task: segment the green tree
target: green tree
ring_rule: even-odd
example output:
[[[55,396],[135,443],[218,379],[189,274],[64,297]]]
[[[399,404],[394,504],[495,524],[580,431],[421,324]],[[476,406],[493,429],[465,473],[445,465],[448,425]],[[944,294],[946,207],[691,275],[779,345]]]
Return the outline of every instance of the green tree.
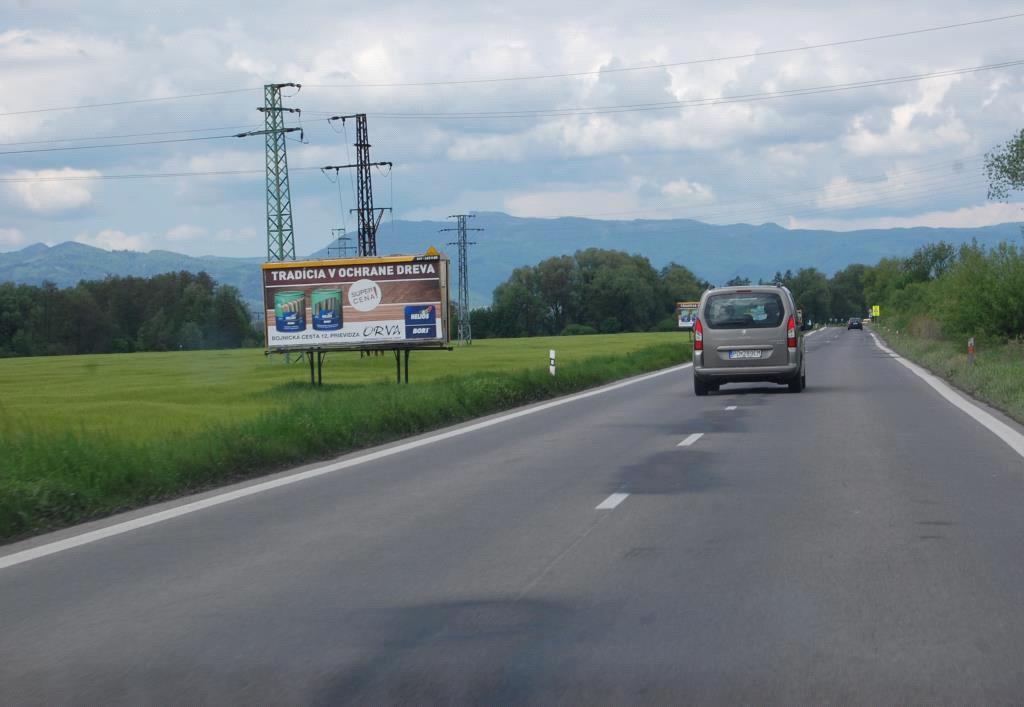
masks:
[[[957,253],[956,248],[947,242],[941,241],[937,243],[925,245],[915,250],[913,254],[903,262],[902,270],[906,277],[906,282],[925,282],[939,278],[948,270],[956,259]]]
[[[562,331],[567,324],[579,315],[580,275],[575,259],[570,256],[548,258],[537,265],[535,271],[537,294],[546,307],[544,332],[554,334]]]
[[[248,312],[237,288],[227,285],[220,285],[216,289],[213,299],[212,308],[204,338],[208,343],[217,348],[235,348],[254,342],[259,336],[252,326]]]
[[[682,301],[694,301],[700,298],[701,294],[709,287],[709,283],[700,279],[688,268],[675,262],[671,262],[658,273],[664,293],[664,308],[669,311],[674,311],[676,303]]]
[[[538,290],[536,271],[531,267],[526,266],[515,269],[508,279],[495,289],[492,308],[494,321],[493,327],[496,334],[503,337],[531,336],[542,333],[542,327],[549,309],[542,300]]]
[[[836,317],[844,319],[855,317],[861,318],[865,315],[868,305],[865,293],[865,276],[869,269],[866,265],[852,264],[834,274],[830,283],[830,288],[832,297],[830,317]]]
[[[792,292],[797,304],[803,311],[805,321],[821,322],[825,320],[831,316],[831,295],[828,278],[815,268],[802,268],[789,281],[788,286]]]
[[[1007,142],[985,155],[985,170],[989,182],[988,199],[1007,201],[1011,192],[1024,189],[1024,128]]]

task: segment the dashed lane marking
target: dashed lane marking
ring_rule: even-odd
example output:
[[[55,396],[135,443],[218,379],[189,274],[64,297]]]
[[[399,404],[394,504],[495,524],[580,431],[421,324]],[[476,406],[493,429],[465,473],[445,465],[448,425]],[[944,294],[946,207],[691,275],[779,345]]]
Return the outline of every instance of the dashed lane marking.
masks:
[[[688,436],[677,445],[679,447],[685,447],[693,445],[697,441],[702,437],[704,433],[693,433]]]
[[[615,508],[623,502],[629,495],[628,493],[613,493],[607,498],[595,507],[595,510],[610,510]]]

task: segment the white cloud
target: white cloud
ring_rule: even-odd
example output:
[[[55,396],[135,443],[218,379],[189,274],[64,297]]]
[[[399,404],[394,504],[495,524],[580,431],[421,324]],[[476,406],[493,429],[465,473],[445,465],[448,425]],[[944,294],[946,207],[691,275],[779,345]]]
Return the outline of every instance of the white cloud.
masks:
[[[34,181],[12,182],[5,184],[9,196],[22,206],[37,213],[56,213],[79,208],[92,202],[91,186],[95,183],[84,178],[101,176],[98,170],[83,170],[66,167],[61,169],[19,170],[6,175],[11,178],[31,180],[45,180],[49,179],[55,181]],[[83,181],[60,181],[70,179]]]
[[[104,229],[93,235],[84,232],[78,235],[73,239],[77,242],[108,250],[126,250],[143,251],[148,249],[148,237],[142,234],[130,235],[122,231],[111,229]]]
[[[269,62],[253,58],[241,52],[235,51],[228,59],[226,63],[227,68],[233,70],[238,71],[262,78],[270,76],[275,69],[275,65]]]
[[[193,240],[203,237],[206,233],[206,229],[193,225],[184,224],[173,227],[166,234],[167,239],[175,242]]]
[[[256,242],[261,242],[257,238],[257,233],[254,228],[246,227],[238,229],[222,229],[217,232],[215,237],[218,241],[237,244],[244,243],[250,244]]]
[[[161,170],[171,172],[247,172],[236,177],[243,179],[263,179],[264,161],[262,151],[252,150],[248,151],[228,149],[213,151],[185,158],[176,156],[164,162]],[[254,138],[249,138],[257,142],[252,145],[256,148],[262,145],[262,138]]]
[[[918,99],[895,106],[890,112],[889,124],[884,131],[873,131],[862,114],[857,116],[851,121],[850,132],[842,138],[842,145],[852,153],[863,156],[874,155],[917,154],[951,145],[961,145],[970,141],[970,133],[951,106],[944,106],[944,99],[951,88],[960,80],[959,76],[922,82],[918,89]]]
[[[855,230],[922,227],[947,228],[972,228],[1024,221],[1024,211],[1021,204],[987,203],[979,206],[966,207],[950,211],[934,211],[908,216],[889,216],[841,219],[810,219],[790,218],[787,227],[793,229],[821,229],[839,231],[850,231]]]
[[[526,193],[507,197],[504,201],[504,210],[513,216],[546,218],[611,211],[630,211],[638,209],[637,197],[631,191],[611,189],[582,189],[562,188]]]
[[[113,42],[96,37],[66,34],[57,32],[14,29],[0,33],[0,60],[13,61],[50,61],[64,59],[72,59],[76,60],[113,56],[119,53],[119,47]]]
[[[18,247],[25,242],[25,238],[20,230],[12,228],[0,228],[0,248],[7,249],[13,249]]]
[[[708,186],[697,182],[693,182],[682,179],[678,179],[667,183],[661,188],[661,192],[665,195],[679,201],[689,204],[706,203],[714,200],[714,195],[712,189]]]

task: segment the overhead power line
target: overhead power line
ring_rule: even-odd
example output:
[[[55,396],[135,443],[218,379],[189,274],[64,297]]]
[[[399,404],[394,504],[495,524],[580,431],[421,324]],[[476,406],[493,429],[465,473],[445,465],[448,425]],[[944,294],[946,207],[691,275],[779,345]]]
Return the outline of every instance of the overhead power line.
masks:
[[[305,84],[309,88],[395,88],[498,83],[549,79],[582,77],[613,73],[619,73],[669,68],[762,57],[897,38],[1003,21],[1024,17],[1024,12],[1007,15],[957,23],[911,30],[781,49],[767,50],[750,53],[686,60],[657,64],[603,69],[577,72],[527,75],[507,77],[427,81],[415,82],[332,84]]]
[[[162,179],[215,176],[263,175],[265,170],[261,168],[249,170],[225,170],[157,173],[144,173],[83,175],[16,177],[0,177],[0,183],[25,183],[106,180]],[[320,167],[290,167],[291,172],[320,170]]]
[[[1020,66],[1024,64],[1023,59],[992,64],[853,82],[783,90],[726,96],[645,103],[587,107],[583,106],[564,108],[530,109],[507,111],[392,113],[383,112],[370,114],[377,118],[408,119],[492,119],[582,116],[709,106],[733,103],[753,102],[774,99],[823,94],[921,81]],[[310,111],[310,114],[321,116],[328,113]]]
[[[7,147],[25,145],[45,144],[97,140],[110,140],[178,134],[187,134],[227,130],[244,130],[251,129],[255,126],[251,125],[240,126],[222,126],[206,128],[199,128],[123,134],[117,135],[95,136],[82,136],[59,138],[54,138],[14,142],[0,143],[0,147]]]
[[[129,99],[97,103],[54,107],[38,108],[4,112],[0,113],[0,118],[13,116],[51,112],[65,111],[153,103],[185,99],[253,92],[262,90],[262,88],[252,87],[203,92],[148,98]]]
[[[437,80],[410,82],[331,84],[306,84],[306,88],[339,88],[343,89],[421,87],[498,83],[564,78],[584,77],[605,74],[644,71],[745,59],[752,59],[798,52],[884,40],[1005,21],[1024,17],[1024,12],[943,25],[822,43],[747,53],[626,67],[613,67],[587,71],[469,79]],[[262,91],[262,86],[247,87],[146,98],[124,99],[97,103],[34,108],[14,111],[0,112],[0,118],[22,115],[134,105]]]
[[[226,135],[183,138],[117,143],[41,148],[7,151],[0,151],[0,155],[10,155],[55,152],[113,148],[135,146],[204,141],[241,137],[246,134],[236,134],[234,135]]]

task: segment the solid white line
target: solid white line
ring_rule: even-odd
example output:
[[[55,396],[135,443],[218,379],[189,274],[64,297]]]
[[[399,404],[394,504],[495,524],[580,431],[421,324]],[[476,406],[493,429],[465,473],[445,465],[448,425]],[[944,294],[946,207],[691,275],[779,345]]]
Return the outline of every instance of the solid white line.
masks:
[[[1003,441],[1022,457],[1024,457],[1024,435],[986,411],[957,392],[941,379],[916,364],[905,359],[884,345],[875,334],[870,333],[875,343],[880,349],[923,380],[950,403],[985,427]]]
[[[615,508],[625,500],[630,495],[627,493],[613,493],[607,498],[594,508],[597,510],[610,510]]]
[[[439,442],[468,434],[513,420],[672,373],[691,367],[693,363],[687,363],[579,393],[563,397],[531,407],[373,452],[335,462],[297,473],[209,497],[204,499],[109,526],[0,557],[0,570],[51,555],[237,500],[399,454]]]
[[[692,433],[677,445],[679,447],[691,446],[692,445],[703,436],[704,433]]]
[[[735,405],[730,405],[732,406],[728,406],[724,409],[727,411],[732,411],[737,409],[737,406]]]

